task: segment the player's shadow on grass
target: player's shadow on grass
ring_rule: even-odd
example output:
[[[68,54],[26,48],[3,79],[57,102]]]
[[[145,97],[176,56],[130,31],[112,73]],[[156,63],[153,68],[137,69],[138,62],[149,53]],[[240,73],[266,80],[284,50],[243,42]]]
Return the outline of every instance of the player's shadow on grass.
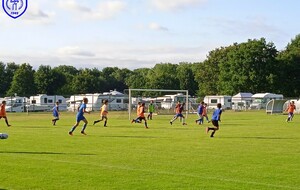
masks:
[[[157,138],[161,138],[163,137],[149,136],[123,136],[119,135],[121,136],[99,136],[102,138],[149,138],[151,139],[154,138],[152,139]]]
[[[55,152],[40,152],[24,151],[0,151],[0,154],[26,154],[41,155],[79,155],[86,156],[95,155],[97,154],[81,153],[71,153]]]
[[[288,140],[295,139],[295,140],[299,138],[294,138],[278,137],[264,137],[260,136],[254,137],[254,136],[252,137],[248,136],[250,137],[245,137],[245,136],[243,137],[219,137],[221,138],[236,139],[254,139],[269,140]]]

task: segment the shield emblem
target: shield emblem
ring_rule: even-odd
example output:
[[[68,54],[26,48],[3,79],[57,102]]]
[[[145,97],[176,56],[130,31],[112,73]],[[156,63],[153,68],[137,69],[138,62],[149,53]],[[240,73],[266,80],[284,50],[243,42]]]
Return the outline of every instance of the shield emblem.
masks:
[[[2,0],[2,6],[6,14],[15,19],[21,16],[26,11],[28,3],[27,0]]]

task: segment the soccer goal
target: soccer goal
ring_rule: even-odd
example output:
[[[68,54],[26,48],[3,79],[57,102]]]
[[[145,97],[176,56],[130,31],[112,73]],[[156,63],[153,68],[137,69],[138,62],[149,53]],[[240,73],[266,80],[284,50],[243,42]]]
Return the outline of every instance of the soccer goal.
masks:
[[[146,105],[146,109],[148,105],[152,100],[156,108],[156,110],[155,114],[174,114],[174,108],[177,102],[177,101],[184,102],[185,102],[185,113],[186,117],[188,116],[189,102],[189,95],[188,90],[176,90],[156,89],[127,89],[123,92],[128,93],[128,98],[129,102],[128,107],[128,116],[130,121],[131,117],[131,116],[133,109],[134,111],[138,102],[144,102]],[[147,92],[148,95],[144,95],[145,92]],[[151,94],[157,94],[155,95],[149,95]]]
[[[268,114],[279,113],[283,113],[284,109],[284,105],[286,104],[287,100],[278,100],[272,99],[274,100],[271,100],[267,103],[266,108],[266,113]]]

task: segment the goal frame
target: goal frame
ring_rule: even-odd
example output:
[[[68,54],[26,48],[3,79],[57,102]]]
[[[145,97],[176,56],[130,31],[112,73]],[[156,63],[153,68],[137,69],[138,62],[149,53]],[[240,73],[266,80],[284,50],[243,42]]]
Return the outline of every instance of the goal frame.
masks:
[[[128,115],[129,113],[128,117],[130,121],[131,119],[132,102],[132,97],[131,93],[134,91],[147,92],[181,92],[185,93],[186,97],[185,112],[186,112],[185,115],[186,119],[188,115],[188,107],[189,95],[188,90],[175,90],[159,89],[130,89],[132,88],[126,90],[128,90],[128,102],[129,100],[128,109]]]

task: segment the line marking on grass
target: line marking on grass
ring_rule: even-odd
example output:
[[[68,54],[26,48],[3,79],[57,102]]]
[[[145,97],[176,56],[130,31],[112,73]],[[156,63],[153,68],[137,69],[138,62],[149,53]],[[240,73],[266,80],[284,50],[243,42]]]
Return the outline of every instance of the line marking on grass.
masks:
[[[165,171],[151,170],[135,168],[123,166],[118,166],[99,164],[95,164],[91,163],[74,161],[58,160],[47,159],[35,158],[30,158],[36,160],[54,162],[65,163],[69,163],[83,165],[88,165],[95,166],[103,168],[107,168],[123,170],[132,171],[146,172],[156,174],[168,175],[179,176],[190,177],[211,180],[221,181],[238,183],[245,184],[249,184],[276,188],[291,189],[300,189],[299,187],[294,187],[282,185],[278,185],[266,183],[257,182],[251,181],[247,181],[232,179],[220,178],[216,177],[202,176],[193,174],[181,173],[176,173]]]

